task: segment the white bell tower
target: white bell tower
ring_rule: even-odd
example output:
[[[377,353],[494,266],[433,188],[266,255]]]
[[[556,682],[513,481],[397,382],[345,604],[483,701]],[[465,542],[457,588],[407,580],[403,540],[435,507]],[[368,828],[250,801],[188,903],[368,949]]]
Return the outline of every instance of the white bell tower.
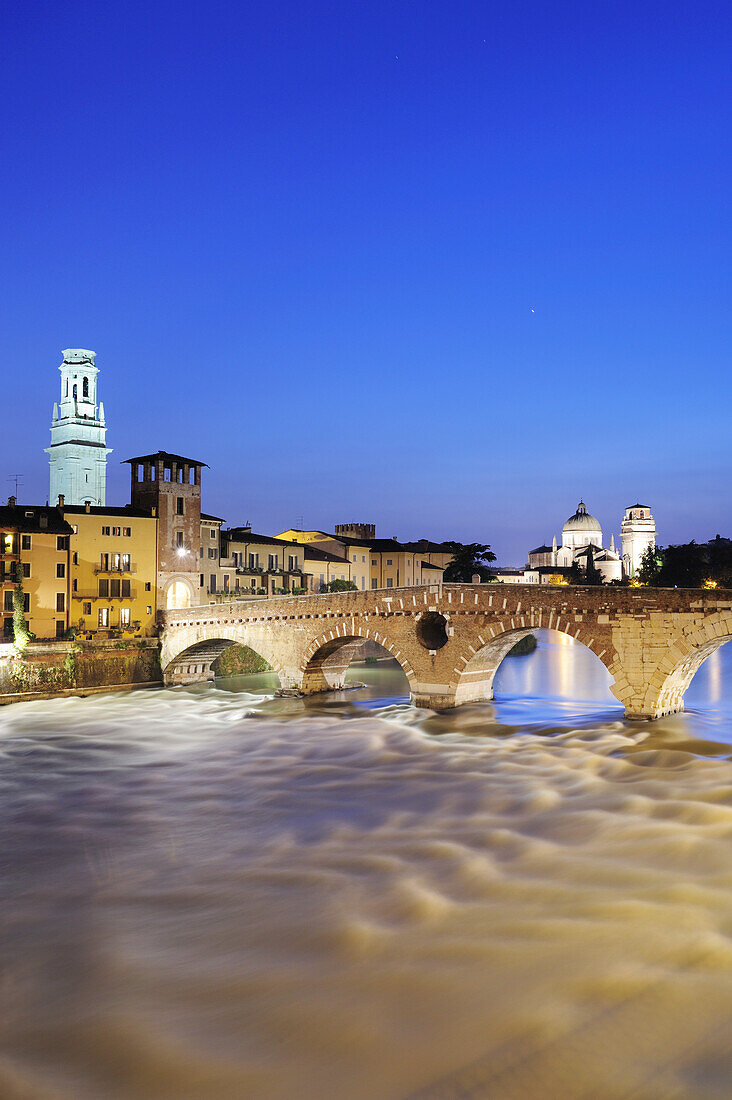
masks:
[[[54,403],[51,430],[51,445],[46,450],[50,457],[50,505],[56,505],[59,495],[63,495],[66,504],[80,505],[88,501],[94,506],[105,506],[107,455],[111,452],[106,446],[106,428],[103,404],[97,404],[97,383],[98,369],[95,364],[96,352],[81,349],[64,350],[61,368],[61,400]]]
[[[655,546],[656,536],[656,529],[655,522],[649,506],[637,504],[626,509],[621,527],[623,570],[626,577],[630,578],[634,577],[641,563],[644,553],[649,546]]]

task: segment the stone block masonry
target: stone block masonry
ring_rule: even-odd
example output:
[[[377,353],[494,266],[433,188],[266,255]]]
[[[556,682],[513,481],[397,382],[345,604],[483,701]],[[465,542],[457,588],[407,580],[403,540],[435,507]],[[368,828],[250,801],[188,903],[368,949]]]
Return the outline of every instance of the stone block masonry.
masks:
[[[161,661],[167,683],[184,683],[212,677],[211,664],[227,645],[239,642],[257,651],[278,674],[283,687],[312,693],[340,688],[350,660],[364,638],[379,644],[399,662],[408,677],[412,702],[439,710],[492,697],[494,676],[500,663],[518,639],[540,628],[556,629],[588,647],[607,667],[614,679],[612,690],[630,717],[656,718],[682,709],[684,692],[705,657],[732,637],[732,592],[611,587],[447,584],[424,587],[241,601],[164,612]]]

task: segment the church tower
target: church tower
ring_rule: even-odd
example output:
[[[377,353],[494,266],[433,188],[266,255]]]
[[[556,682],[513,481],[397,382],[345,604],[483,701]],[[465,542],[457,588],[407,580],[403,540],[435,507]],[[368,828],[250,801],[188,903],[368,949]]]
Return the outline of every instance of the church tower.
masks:
[[[623,570],[626,577],[631,578],[635,575],[641,563],[644,553],[649,546],[655,546],[656,530],[655,521],[649,507],[638,504],[626,508],[621,527]]]
[[[110,452],[105,443],[106,429],[103,404],[97,404],[97,381],[98,369],[95,365],[96,352],[80,349],[63,350],[63,361],[60,367],[61,377],[61,400],[54,403],[51,430],[51,445],[46,450],[50,457],[50,504],[55,505],[60,494],[68,505],[82,505],[88,501],[94,506],[105,506],[107,456]]]

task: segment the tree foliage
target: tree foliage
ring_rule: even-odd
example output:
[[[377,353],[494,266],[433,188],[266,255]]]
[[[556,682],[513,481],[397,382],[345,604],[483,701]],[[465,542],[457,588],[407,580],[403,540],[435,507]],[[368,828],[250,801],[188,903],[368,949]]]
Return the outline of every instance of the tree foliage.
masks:
[[[470,583],[474,575],[478,575],[483,583],[492,578],[492,573],[485,563],[496,561],[495,555],[488,544],[461,544],[457,542],[448,542],[448,546],[453,556],[452,561],[446,566],[443,577],[444,581],[450,583]]]
[[[22,652],[30,640],[30,635],[25,618],[24,596],[22,566],[19,560],[16,564],[16,582],[13,595],[13,618],[14,646],[17,651]]]
[[[697,588],[709,584],[725,588],[732,587],[732,540],[718,536],[706,543],[698,543],[694,540],[685,544],[649,547],[644,553],[636,578],[640,584],[655,587]]]
[[[344,580],[336,578],[331,581],[320,586],[320,593],[350,591],[357,590],[357,584],[350,580]]]

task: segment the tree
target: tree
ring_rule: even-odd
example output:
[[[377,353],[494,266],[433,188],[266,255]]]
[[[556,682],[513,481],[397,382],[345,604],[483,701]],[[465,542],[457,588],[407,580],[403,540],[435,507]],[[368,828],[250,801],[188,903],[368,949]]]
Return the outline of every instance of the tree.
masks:
[[[586,585],[597,586],[602,585],[604,580],[602,574],[595,565],[593,552],[590,546],[586,553],[586,564],[584,582]]]
[[[642,585],[654,587],[658,586],[661,570],[663,563],[663,556],[662,547],[658,546],[649,545],[643,553],[639,567],[636,573],[636,580]]]
[[[584,583],[584,574],[576,560],[572,562],[572,563],[569,569],[568,578],[569,585],[579,585]]]
[[[446,544],[453,556],[452,561],[446,566],[443,577],[445,582],[462,583],[470,583],[474,575],[478,575],[483,583],[493,578],[491,572],[484,563],[496,561],[495,555],[487,544],[461,544],[457,542],[450,542]]]
[[[30,636],[25,618],[25,598],[24,594],[22,566],[21,561],[16,561],[16,582],[13,595],[13,616],[14,646],[17,652],[23,652],[30,640]]]
[[[350,580],[345,580],[337,578],[328,583],[322,584],[320,588],[321,593],[333,592],[352,591],[357,590],[357,584]]]

